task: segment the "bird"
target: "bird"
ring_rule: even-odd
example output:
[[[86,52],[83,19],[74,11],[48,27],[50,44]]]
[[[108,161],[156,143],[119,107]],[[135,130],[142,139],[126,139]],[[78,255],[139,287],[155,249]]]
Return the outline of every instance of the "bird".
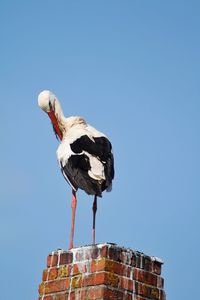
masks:
[[[48,90],[43,90],[38,97],[38,105],[47,114],[51,121],[56,138],[61,141],[56,151],[58,163],[63,176],[71,188],[72,192],[71,209],[72,207],[72,219],[70,237],[69,249],[74,248],[74,234],[75,218],[77,203],[77,198],[76,194],[78,189],[85,191],[89,195],[94,196],[92,209],[93,211],[92,234],[92,243],[95,244],[95,229],[97,206],[97,198],[102,197],[102,193],[106,190],[108,192],[112,190],[112,181],[114,178],[114,159],[112,145],[107,136],[90,125],[86,121],[83,117],[77,116],[73,116],[65,117],[59,101],[55,94]]]

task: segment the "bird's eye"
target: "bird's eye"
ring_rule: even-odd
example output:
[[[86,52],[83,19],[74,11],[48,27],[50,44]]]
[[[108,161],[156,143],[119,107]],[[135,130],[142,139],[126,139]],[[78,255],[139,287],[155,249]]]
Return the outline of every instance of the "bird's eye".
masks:
[[[54,111],[54,108],[50,100],[49,101],[49,105],[50,111]]]

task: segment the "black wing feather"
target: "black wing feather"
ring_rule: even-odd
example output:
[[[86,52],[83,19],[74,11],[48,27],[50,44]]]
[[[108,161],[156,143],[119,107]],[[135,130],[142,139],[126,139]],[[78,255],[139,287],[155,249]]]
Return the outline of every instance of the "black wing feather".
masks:
[[[112,145],[106,137],[95,137],[93,142],[87,135],[84,135],[69,145],[75,154],[70,156],[66,165],[62,167],[62,171],[67,177],[67,178],[75,189],[80,188],[84,190],[89,194],[100,196],[103,191],[110,186],[114,177],[114,160],[112,152]],[[80,154],[84,151],[92,155],[96,156],[101,162],[104,166],[106,180],[100,183],[99,181],[94,179],[89,176],[88,172],[91,168],[89,158],[86,154]]]

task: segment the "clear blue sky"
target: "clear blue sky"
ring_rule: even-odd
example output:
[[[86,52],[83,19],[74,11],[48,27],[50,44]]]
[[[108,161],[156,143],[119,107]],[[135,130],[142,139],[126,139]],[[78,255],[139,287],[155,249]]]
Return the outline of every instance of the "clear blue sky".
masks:
[[[97,220],[97,243],[114,242],[120,245],[161,257],[165,262],[163,269],[167,299],[180,300],[196,299],[199,284],[200,222],[199,214],[200,182],[200,142],[199,138],[200,122],[200,1],[177,1],[144,0],[119,1],[115,0],[67,1],[16,1],[2,0],[0,4],[0,39],[1,43],[0,68],[0,100],[1,104],[0,133],[1,138],[0,199],[0,274],[1,298],[5,300],[37,299],[37,292],[48,253],[58,248],[68,248],[71,217],[71,190],[62,177],[57,164],[55,152],[58,145],[47,117],[37,106],[37,94],[44,89],[49,89],[56,93],[62,104],[65,115],[82,115],[91,124],[108,135],[114,147],[116,175],[113,190],[100,199]],[[75,246],[91,243],[92,199],[79,190],[76,225]]]

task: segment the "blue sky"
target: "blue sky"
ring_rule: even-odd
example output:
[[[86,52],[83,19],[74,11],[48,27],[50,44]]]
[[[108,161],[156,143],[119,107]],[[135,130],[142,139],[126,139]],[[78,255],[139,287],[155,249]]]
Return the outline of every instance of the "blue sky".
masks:
[[[114,242],[120,245],[161,257],[165,262],[163,269],[167,298],[172,300],[196,298],[196,288],[199,284],[199,213],[200,143],[199,139],[200,121],[199,115],[200,111],[200,55],[200,6],[199,1],[146,1],[120,1],[116,0],[102,1],[16,1],[2,0],[0,4],[0,27],[1,49],[0,63],[1,109],[0,127],[1,145],[0,233],[1,297],[5,300],[35,299],[48,253],[58,248],[68,248],[71,217],[71,190],[62,177],[57,164],[55,152],[58,145],[47,117],[37,106],[37,96],[42,89],[50,89],[57,95],[61,102],[65,115],[82,115],[91,124],[108,135],[114,147],[116,175],[113,190],[98,201],[97,226],[97,243]],[[79,190],[75,237],[75,246],[91,244],[92,199]]]

